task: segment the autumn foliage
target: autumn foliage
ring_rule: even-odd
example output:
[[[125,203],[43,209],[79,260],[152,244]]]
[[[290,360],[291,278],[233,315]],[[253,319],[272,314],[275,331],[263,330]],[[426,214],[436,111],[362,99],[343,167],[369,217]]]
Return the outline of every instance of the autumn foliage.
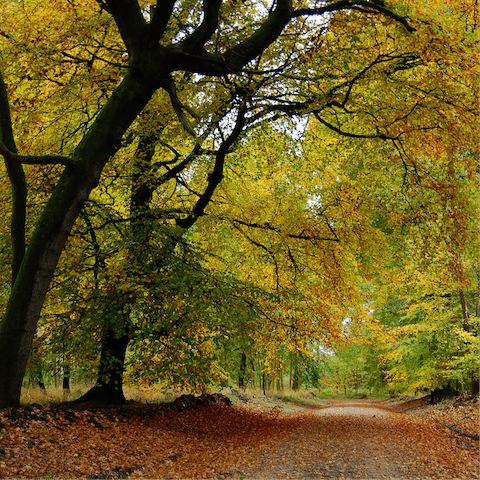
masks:
[[[0,6],[3,22],[0,28],[0,152],[3,158],[0,197],[6,213],[0,220],[1,274],[0,405],[19,406],[22,384],[59,381],[96,382],[86,400],[123,404],[123,381],[203,392],[210,386],[249,385],[265,389],[301,386],[347,388],[396,392],[424,389],[478,390],[478,159],[478,5],[469,2],[357,1],[326,2],[278,0],[267,6],[261,3],[208,0],[201,2],[114,0],[56,0],[49,2],[6,0]]]
[[[0,473],[2,477],[29,478],[296,478],[315,474],[323,478],[342,475],[353,478],[415,478],[419,476],[431,478],[478,478],[478,435],[465,436],[472,428],[478,430],[478,409],[471,405],[457,411],[457,419],[464,418],[460,433],[441,422],[448,419],[429,415],[427,419],[407,413],[392,413],[392,407],[369,401],[336,401],[323,411],[317,404],[291,414],[283,403],[268,407],[252,403],[245,406],[228,406],[218,395],[213,403],[198,398],[194,403],[184,398],[171,404],[153,405],[132,403],[118,409],[93,409],[85,405],[33,405],[20,409],[9,409],[1,412]]]

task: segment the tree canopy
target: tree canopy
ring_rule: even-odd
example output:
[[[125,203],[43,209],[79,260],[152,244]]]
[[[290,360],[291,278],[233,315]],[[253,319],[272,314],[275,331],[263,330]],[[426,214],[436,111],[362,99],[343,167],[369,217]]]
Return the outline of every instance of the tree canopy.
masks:
[[[457,322],[455,343],[464,341],[471,374],[476,328],[471,306],[478,303],[478,273],[476,233],[478,144],[477,11],[474,3],[455,1],[420,5],[415,2],[344,1],[256,2],[218,1],[57,0],[47,3],[7,0],[0,8],[4,23],[0,28],[0,149],[11,190],[4,184],[1,194],[10,223],[2,222],[3,265],[10,265],[11,277],[4,277],[0,337],[0,406],[17,405],[34,338],[60,358],[63,366],[100,361],[98,387],[119,393],[126,363],[128,377],[149,382],[159,377],[193,388],[224,381],[232,370],[245,377],[247,358],[274,377],[288,366],[296,370],[320,342],[324,349],[345,343],[355,333],[368,331],[377,345],[396,345],[414,332],[432,332],[440,323]],[[401,325],[379,319],[389,298],[402,301]],[[388,359],[390,379],[402,357],[385,346],[378,359]],[[457,294],[462,314],[455,314],[448,300]],[[443,360],[434,360],[436,370],[443,368]],[[424,311],[410,323],[415,309]],[[427,385],[441,387],[442,379]]]

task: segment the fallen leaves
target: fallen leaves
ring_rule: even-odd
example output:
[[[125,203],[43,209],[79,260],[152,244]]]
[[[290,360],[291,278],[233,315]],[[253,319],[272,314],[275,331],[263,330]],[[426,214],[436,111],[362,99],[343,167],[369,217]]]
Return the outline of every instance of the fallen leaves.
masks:
[[[213,405],[195,408],[187,411],[178,411],[155,405],[130,404],[123,409],[79,409],[73,405],[34,406],[23,409],[10,409],[0,413],[1,431],[0,478],[11,477],[36,478],[42,477],[119,478],[135,477],[152,478],[210,478],[231,471],[233,465],[251,461],[255,456],[256,450],[289,431],[288,420],[284,418],[282,422],[268,411],[252,412],[240,407]]]
[[[475,399],[462,399],[462,397],[456,397],[455,399],[446,401],[436,405],[429,405],[415,411],[416,415],[424,417],[446,427],[455,432],[463,435],[468,439],[479,440],[479,423],[480,425],[478,397]]]
[[[95,409],[65,404],[36,406],[0,411],[0,478],[218,478],[261,477],[294,478],[307,476],[372,478],[393,477],[411,478],[421,476],[434,477],[478,478],[478,441],[466,446],[458,442],[462,435],[428,419],[404,414],[379,415],[331,414],[282,414],[270,408],[258,410],[237,406],[207,405],[180,411],[162,406],[131,403],[121,409]]]
[[[468,444],[459,441],[459,435],[428,419],[406,414],[399,414],[376,408],[371,402],[355,402],[343,401],[344,405],[337,405],[311,414],[303,424],[272,450],[264,452],[258,463],[245,472],[245,478],[427,478],[478,478],[479,467],[478,456],[478,441]]]

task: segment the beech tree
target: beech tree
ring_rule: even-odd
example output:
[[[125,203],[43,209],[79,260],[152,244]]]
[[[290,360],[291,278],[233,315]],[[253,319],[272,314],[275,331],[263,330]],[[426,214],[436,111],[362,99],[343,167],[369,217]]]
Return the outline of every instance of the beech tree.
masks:
[[[437,119],[419,115],[442,102],[444,92],[424,87],[432,77],[442,81],[438,58],[451,46],[442,44],[449,36],[441,30],[442,23],[423,19],[426,11],[412,9],[411,13],[419,16],[419,22],[406,17],[408,9],[369,0],[294,3],[289,0],[279,0],[268,4],[225,2],[218,0],[178,3],[168,0],[152,4],[135,0],[56,1],[47,5],[12,0],[3,5],[2,17],[10,20],[2,29],[2,67],[7,76],[18,76],[17,87],[0,86],[0,151],[7,165],[14,199],[12,204],[13,284],[2,321],[0,333],[0,406],[18,405],[24,372],[42,306],[61,254],[73,226],[93,189],[101,182],[105,166],[128,142],[127,132],[158,91],[163,91],[190,139],[184,138],[183,150],[157,165],[154,172],[162,168],[163,180],[184,185],[170,224],[180,238],[205,212],[223,178],[228,156],[250,129],[283,116],[297,118],[313,115],[324,125],[341,134],[357,138],[377,138],[391,143],[402,153],[402,134],[436,128]],[[24,234],[25,190],[21,164],[50,166],[54,180],[45,185],[46,201],[27,242]],[[23,109],[31,111],[38,107],[38,99],[44,100],[43,110],[29,121],[21,118]],[[223,117],[210,136],[202,136],[220,107]],[[18,153],[11,133],[18,126],[25,154]],[[16,106],[13,125],[8,103],[9,94],[22,101]],[[390,95],[387,99],[364,94],[388,87]],[[398,93],[400,99],[390,108],[387,102]],[[24,137],[33,134],[37,140],[31,144]],[[431,43],[432,27],[440,29]],[[201,148],[210,142],[208,155]],[[420,71],[418,78],[405,72]],[[150,171],[144,180],[146,184],[154,173]],[[193,178],[195,189],[187,188]],[[471,105],[461,105],[468,113]],[[428,77],[431,69],[438,76]]]

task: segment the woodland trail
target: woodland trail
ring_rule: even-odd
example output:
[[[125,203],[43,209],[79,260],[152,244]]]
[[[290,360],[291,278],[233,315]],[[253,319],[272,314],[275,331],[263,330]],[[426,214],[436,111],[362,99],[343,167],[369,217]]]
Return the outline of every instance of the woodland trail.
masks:
[[[0,478],[101,479],[105,478],[180,479],[341,478],[442,478],[469,479],[478,478],[478,402],[432,413],[426,405],[420,414],[401,413],[383,403],[367,400],[322,400],[311,397],[300,405],[262,396],[251,397],[236,405],[225,404],[220,396],[215,403],[209,403],[195,397],[190,398],[190,404],[181,398],[171,404],[148,404],[130,403],[120,408],[94,408],[86,404],[66,404],[34,405],[0,411]]]
[[[416,416],[399,413],[377,402],[366,400],[342,400],[330,400],[331,405],[312,412],[301,426],[279,442],[260,453],[255,464],[241,473],[244,478],[301,478],[305,479],[324,478],[387,478],[391,479],[424,478],[462,478],[467,479],[479,477],[478,442],[467,441],[459,435],[447,428]]]

